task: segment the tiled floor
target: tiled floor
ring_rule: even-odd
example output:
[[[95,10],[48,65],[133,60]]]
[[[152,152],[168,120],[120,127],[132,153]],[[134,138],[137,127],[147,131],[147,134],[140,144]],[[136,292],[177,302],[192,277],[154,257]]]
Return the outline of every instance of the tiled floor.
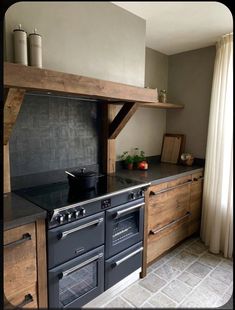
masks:
[[[199,239],[191,238],[164,256],[158,261],[148,268],[148,274],[144,279],[140,279],[103,304],[101,308],[189,308],[215,308],[224,305],[230,298],[233,292],[233,261],[226,259],[219,255],[210,254],[205,246]]]

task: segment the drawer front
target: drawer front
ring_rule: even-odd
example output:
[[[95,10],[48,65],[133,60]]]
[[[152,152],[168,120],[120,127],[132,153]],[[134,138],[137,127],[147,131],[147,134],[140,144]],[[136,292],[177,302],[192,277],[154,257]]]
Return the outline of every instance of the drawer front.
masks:
[[[190,184],[184,184],[186,185],[173,189],[171,189],[163,193],[154,196],[150,196],[148,210],[148,230],[155,230],[160,228],[183,216],[189,210],[190,190]]]
[[[167,188],[169,188],[180,185],[186,183],[190,182],[192,180],[192,176],[191,174],[183,177],[181,177],[171,181],[167,182]]]
[[[139,268],[142,264],[142,253],[143,249],[142,246],[142,242],[140,242],[135,245],[130,247],[126,250],[125,250],[109,259],[105,261],[105,290],[106,290]]]
[[[167,250],[169,249],[188,236],[189,236],[189,217],[191,216],[186,216],[181,220],[170,226],[164,229],[158,233],[154,235],[154,234],[148,234],[147,249],[147,264],[151,262]]]
[[[74,222],[49,230],[48,233],[48,265],[49,269],[67,261],[80,255],[104,243],[104,211],[99,213]]]
[[[8,230],[4,232],[4,250],[3,248],[4,256],[4,293],[6,297],[10,296],[16,292],[22,287],[28,287],[36,282],[37,275],[36,270],[36,246],[35,223],[25,225],[12,229]]]
[[[6,309],[10,308],[11,304],[12,305],[18,308],[38,308],[37,294],[36,291],[36,282],[35,284],[29,287],[25,288],[19,292],[19,288],[17,291],[17,294],[15,294],[11,296],[6,298],[5,305]]]

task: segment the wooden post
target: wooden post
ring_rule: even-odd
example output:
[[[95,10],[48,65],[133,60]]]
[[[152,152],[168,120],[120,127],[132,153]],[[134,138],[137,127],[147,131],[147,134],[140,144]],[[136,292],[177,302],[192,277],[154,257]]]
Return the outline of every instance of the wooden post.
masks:
[[[108,173],[114,173],[116,169],[116,156],[115,139],[109,139],[109,126],[112,121],[115,117],[116,113],[116,106],[112,104],[104,103],[102,103],[102,110],[103,130],[103,172]]]
[[[144,250],[143,251],[143,255],[142,270],[140,273],[140,278],[144,278],[147,274],[147,250],[148,232],[148,208],[150,189],[148,188],[146,192],[145,190],[145,195],[144,218],[144,231],[143,246]]]
[[[11,191],[10,174],[10,169],[9,152],[9,143],[5,145],[4,144],[3,161],[4,181],[4,191],[2,192],[6,193]]]
[[[46,251],[46,234],[45,223],[45,219],[38,219],[36,222],[36,234],[37,242],[36,241],[37,248],[37,269],[38,275],[37,273],[38,280],[37,278],[38,294],[38,307],[40,308],[44,308],[46,309],[48,304],[47,289],[47,272]]]

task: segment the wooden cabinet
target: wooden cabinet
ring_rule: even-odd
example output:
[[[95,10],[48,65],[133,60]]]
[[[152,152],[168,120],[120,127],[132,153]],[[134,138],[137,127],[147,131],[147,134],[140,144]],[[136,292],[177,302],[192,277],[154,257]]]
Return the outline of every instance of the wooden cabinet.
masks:
[[[47,308],[47,293],[46,270],[45,230],[44,219],[40,219],[34,222],[20,226],[4,231],[4,286],[5,308],[11,308],[16,305],[20,308]]]
[[[145,245],[144,250],[144,261],[142,277],[146,275],[146,266],[156,260],[159,256],[184,239],[200,229],[202,191],[203,181],[203,171],[197,173],[174,179],[174,180],[151,186],[146,193],[145,200],[146,200],[145,223],[145,234],[144,241]]]

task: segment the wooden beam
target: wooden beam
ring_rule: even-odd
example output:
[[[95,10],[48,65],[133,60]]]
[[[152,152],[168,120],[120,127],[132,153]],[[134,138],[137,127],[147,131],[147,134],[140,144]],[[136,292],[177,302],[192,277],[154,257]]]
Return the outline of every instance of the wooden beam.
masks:
[[[22,89],[10,88],[7,93],[4,106],[4,146],[8,143],[11,133],[13,127],[15,123],[24,97],[25,91],[26,90]]]
[[[136,111],[138,107],[138,104],[136,103],[125,103],[114,119],[110,125],[109,130],[109,139],[115,139],[127,123],[132,116]]]
[[[3,186],[4,184],[3,192],[6,193],[10,192],[11,190],[10,173],[10,169],[9,152],[9,144],[3,146],[3,169],[4,175]]]
[[[133,102],[137,101],[144,102],[157,102],[157,89],[150,89],[139,87],[92,78],[71,74],[33,67],[4,62],[4,88],[23,88],[27,90],[32,90],[44,92],[54,92],[70,94],[103,99],[110,99]]]

